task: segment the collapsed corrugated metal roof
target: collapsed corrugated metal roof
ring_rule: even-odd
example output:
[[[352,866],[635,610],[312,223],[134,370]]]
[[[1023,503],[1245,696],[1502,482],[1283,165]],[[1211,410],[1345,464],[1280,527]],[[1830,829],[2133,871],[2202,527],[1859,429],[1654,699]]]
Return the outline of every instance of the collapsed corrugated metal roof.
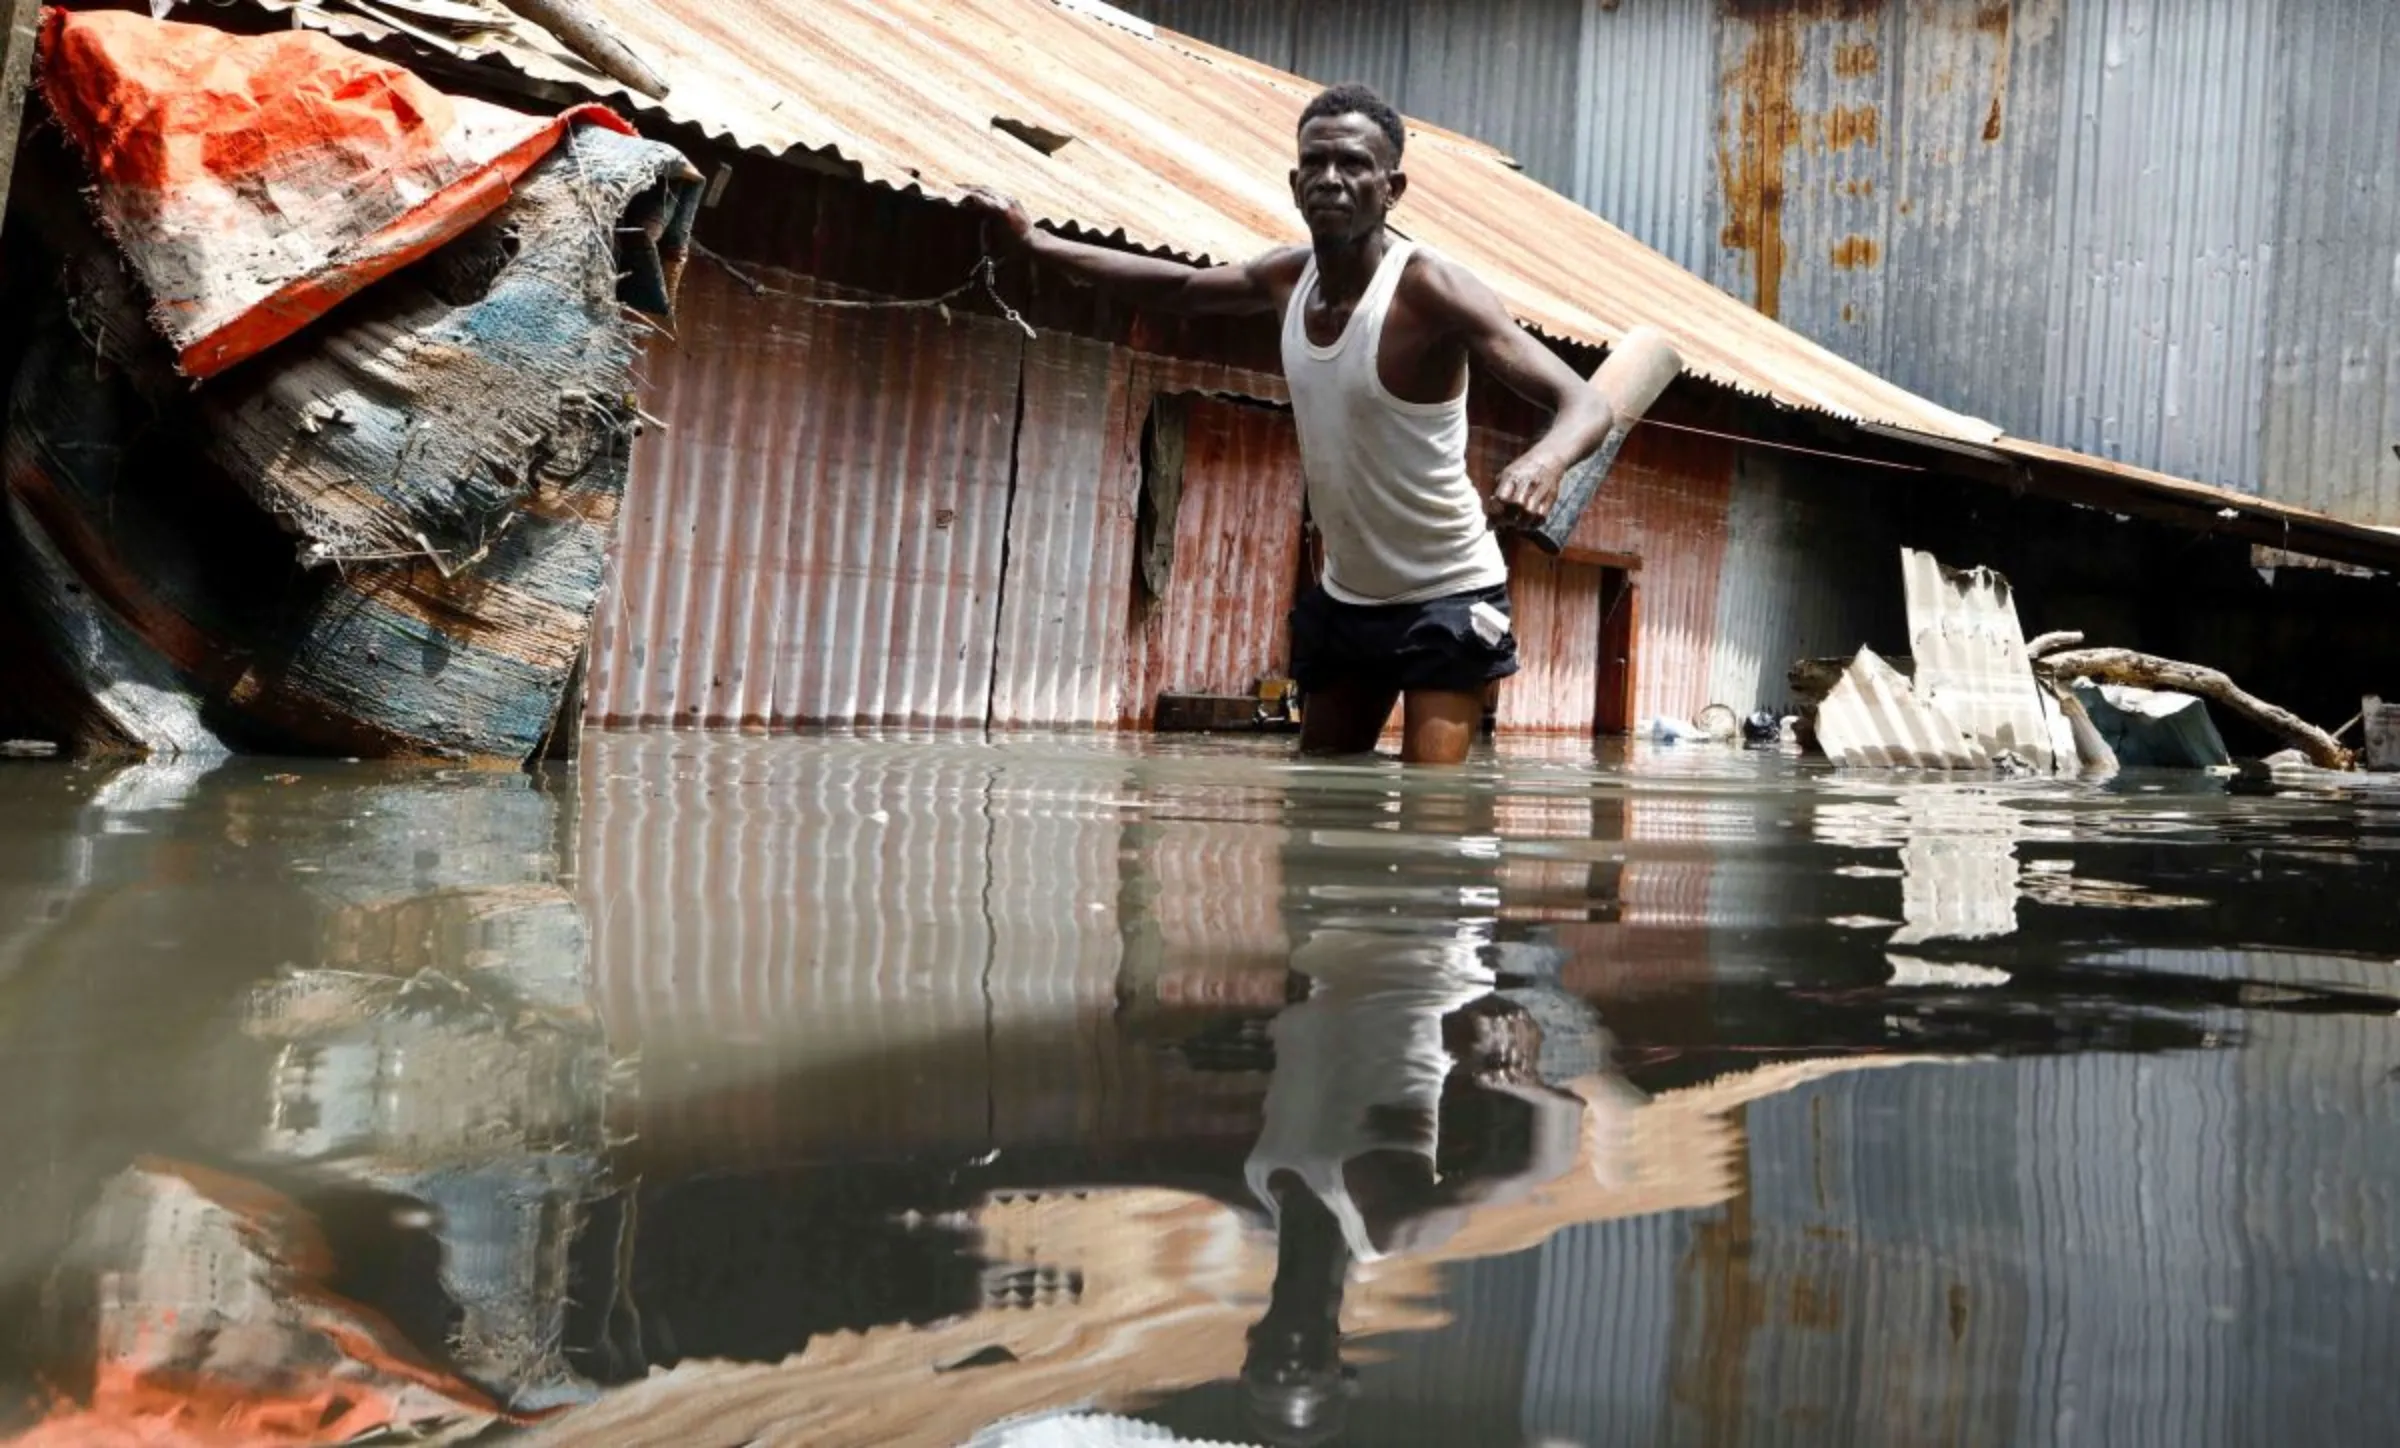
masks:
[[[683,124],[749,151],[826,153],[857,166],[866,180],[943,199],[974,183],[1013,193],[1042,221],[1192,260],[1237,261],[1298,237],[1287,187],[1295,123],[1316,85],[1084,0],[823,0],[800,7],[761,0],[586,0],[670,85],[658,102],[605,80],[532,27],[495,18],[494,28],[440,41],[448,49],[502,62],[535,79],[610,94],[637,112]],[[1522,320],[1557,340],[1606,347],[1642,321],[1671,329],[1692,376],[1783,405],[1965,442],[1992,442],[1998,429],[1920,398],[1788,330],[1519,171],[1496,149],[1413,122],[1408,168],[1415,184],[1395,226],[1478,271]],[[257,0],[330,28],[373,34],[369,26],[316,0]],[[434,32],[412,24],[410,37],[424,43]]]

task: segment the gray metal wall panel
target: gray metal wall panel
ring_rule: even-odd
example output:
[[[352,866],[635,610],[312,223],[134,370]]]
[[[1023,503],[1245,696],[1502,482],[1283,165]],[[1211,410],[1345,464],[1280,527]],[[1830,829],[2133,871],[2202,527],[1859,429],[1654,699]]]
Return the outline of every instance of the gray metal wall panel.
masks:
[[[1581,0],[1490,0],[1468,7],[1445,0],[1415,0],[1402,109],[1433,123],[1474,136],[1511,155],[1527,175],[1570,195],[1577,180],[1578,91],[1580,79]]]
[[[1292,70],[1301,0],[1126,0],[1119,7],[1175,31],[1272,66]]]
[[[1710,106],[1703,102],[1715,85],[1716,21],[1714,7],[1685,0],[1587,0],[1579,54],[1582,103],[1577,108],[1577,168],[1570,196],[1696,274],[1707,276],[1716,244],[1712,213],[1714,153]]]
[[[1571,195],[1578,179],[1579,71],[1583,0],[1505,0],[1469,7],[1433,0],[1254,0],[1143,0],[1130,9],[1173,30],[1327,83],[1362,80],[1410,116],[1479,138],[1515,157],[1529,175]]]
[[[1867,361],[1901,384],[1954,407],[1964,406],[2015,434],[2041,436],[2044,388],[2040,360],[2047,344],[2065,46],[2061,25],[2066,0],[2022,0],[2010,7],[1965,6],[1950,0],[1909,0],[1894,48],[1883,60],[1897,75],[1898,104],[1888,116],[1895,173],[1888,208],[1881,352]]]
[[[2280,0],[2192,7],[2153,0],[2094,0],[2070,7],[2065,19],[2065,104],[2073,120],[2061,157],[2044,410],[2040,439],[2209,481],[2256,487],[2268,264],[2285,177],[2278,101]]]
[[[2392,339],[2400,333],[2400,57],[2400,31],[2387,0],[2312,0],[2286,9],[2283,89],[2289,114],[2280,171],[2297,182],[2287,188],[2276,238],[2270,372],[2266,383],[2262,470],[2267,495],[2368,523],[2400,525],[2400,383]]]
[[[1541,1285],[1526,1375],[1523,1426],[1529,1441],[1599,1445],[1668,1443],[1677,1275],[1692,1243],[1691,1215],[1672,1213],[1590,1223],[1559,1232],[1539,1249]]]
[[[1897,541],[1874,511],[1850,504],[1850,490],[1835,470],[1804,467],[1754,450],[1740,453],[1727,513],[1724,561],[1718,576],[1715,621],[1717,639],[1709,674],[1709,698],[1745,714],[1757,709],[1781,709],[1790,703],[1787,673],[1797,659],[1850,654],[1864,641],[1885,646],[1901,638]]]
[[[1348,1442],[1445,1445],[1468,1441],[1517,1442],[1500,1426],[1520,1409],[1539,1296],[1545,1291],[1542,1252],[1532,1250],[1444,1265],[1440,1306],[1451,1322],[1437,1332],[1398,1334],[1375,1342],[1390,1358],[1362,1369],[1360,1397],[1349,1415]]]
[[[1404,112],[1411,109],[1405,93],[1410,68],[1411,0],[1309,0],[1299,8],[1292,67],[1297,73],[1329,84],[1360,82],[1373,87]]]
[[[1121,715],[1127,656],[1126,590],[1131,576],[1135,528],[1132,480],[1111,452],[1124,444],[1131,353],[1100,343],[1051,332],[1024,347],[1014,494],[1009,507],[1007,567],[998,602],[998,640],[989,716],[994,727],[1115,726]]]

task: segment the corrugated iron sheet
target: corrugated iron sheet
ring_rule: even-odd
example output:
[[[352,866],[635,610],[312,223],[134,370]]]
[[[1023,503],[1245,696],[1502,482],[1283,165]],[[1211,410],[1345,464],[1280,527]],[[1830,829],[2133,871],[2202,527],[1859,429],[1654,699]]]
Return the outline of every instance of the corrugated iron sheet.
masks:
[[[1125,598],[1132,574],[1137,470],[1126,444],[1134,357],[1121,349],[1049,332],[1026,347],[1020,431],[990,722],[999,727],[1115,724],[1122,710],[1128,632]],[[1131,426],[1132,443],[1139,445],[1138,419]]]
[[[712,270],[689,277],[678,345],[653,353],[651,405],[669,425],[638,450],[611,593],[596,619],[588,711],[601,721],[756,726],[821,721],[982,725],[991,699],[1022,348],[1021,333],[986,319],[919,312],[841,311],[809,306],[814,282],[790,273],[766,273],[779,292],[756,297]],[[1025,678],[1039,678],[1037,611],[1019,624]]]
[[[1986,767],[1990,759],[1956,718],[1917,695],[1909,681],[1871,650],[1862,648],[1832,692],[1820,703],[1815,726],[1820,748],[1837,764],[1855,767],[1939,769],[1974,769]]]
[[[2400,134],[2400,29],[2382,0],[2317,0],[2282,7],[2275,28],[2280,47],[2283,149],[2262,161],[2285,178],[2284,204],[2274,232],[2261,456],[2264,492],[2280,500],[2370,523],[2400,526],[2400,359],[2400,263],[2391,241],[2400,234],[2400,164],[2390,140]]]
[[[1577,172],[1574,184],[1561,189],[1695,274],[1709,276],[1716,251],[1713,110],[1691,100],[1712,93],[1716,74],[1716,15],[1713,7],[1697,3],[1627,4],[1583,0]],[[1458,127],[1474,135],[1478,118],[1461,118]]]
[[[1133,641],[1134,685],[1124,703],[1129,722],[1147,724],[1161,692],[1251,694],[1261,678],[1289,673],[1289,620],[1300,573],[1303,478],[1294,423],[1287,412],[1193,397],[1186,404],[1184,475],[1175,526],[1175,550],[1168,596],[1150,605]]]
[[[1977,408],[2014,434],[2041,435],[2049,342],[2061,136],[2071,122],[2060,101],[2066,48],[2061,22],[2067,0],[2014,0],[2005,6],[1913,2],[1893,9],[1881,64],[1895,76],[1885,140],[1892,185],[1876,199],[1886,237],[1884,305],[1855,350],[1846,340],[1836,350],[1939,396],[1974,399]],[[1831,253],[1812,250],[1804,259],[1810,267],[1827,267]]]
[[[1342,4],[1303,4],[1298,0],[1131,0],[1119,8],[1186,35],[1279,69],[1315,75],[1330,74],[1326,69],[1297,64],[1296,49],[1302,25],[1320,11],[1350,9]]]
[[[1588,555],[1639,559],[1634,707],[1637,718],[1690,717],[1708,705],[1712,658],[1723,642],[1716,617],[1736,448],[1717,439],[1637,428],[1620,455],[1602,491],[1579,522],[1569,546]]]
[[[1358,82],[1372,86],[1388,97],[1403,94],[1410,76],[1411,50],[1410,19],[1414,0],[1295,0],[1296,23],[1290,70],[1329,83]]]
[[[2367,522],[2400,525],[2400,365],[2391,342],[2399,299],[2388,238],[2400,224],[2400,189],[2387,139],[2400,127],[2400,36],[2376,0],[2304,5],[2254,0],[2168,13],[2148,0],[1810,3],[1779,7],[1589,3],[1585,17],[1578,200],[1728,290],[1758,300],[1752,247],[1717,247],[1759,198],[1743,179],[1780,182],[1776,312],[1796,329],[1925,396],[2051,444]],[[1744,166],[1743,115],[1781,140],[1781,164]],[[1443,120],[1473,134],[1506,117],[1506,97]],[[1859,123],[1868,104],[1881,109],[1872,138]]]
[[[1843,656],[1863,641],[1902,638],[1903,618],[1893,560],[1898,549],[1878,511],[1857,506],[1839,478],[1816,475],[1774,455],[1746,449],[1737,455],[1725,526],[1724,555],[1714,613],[1715,646],[1707,697],[1744,715],[1759,709],[1786,713],[1791,702],[1786,674],[1797,659]]]
[[[1564,195],[1576,181],[1582,0],[1485,0],[1473,5],[1416,3],[1410,7],[1409,72],[1397,104],[1410,114],[1470,133],[1513,159],[1526,175]]]
[[[1036,0],[827,0],[801,8],[753,0],[593,0],[600,19],[651,60],[672,84],[663,104],[628,95],[559,58],[546,42],[519,37],[489,55],[537,79],[598,90],[640,110],[760,152],[825,151],[857,165],[868,181],[939,197],[976,183],[1012,191],[1041,219],[1195,259],[1245,259],[1294,235],[1287,185],[1293,123],[1315,87],[1204,45]],[[1523,320],[1558,339],[1603,346],[1644,321],[1670,330],[1693,375],[1782,404],[1961,440],[1990,441],[1998,430],[1918,398],[1777,325],[1508,165],[1492,148],[1425,126],[1409,153],[1414,189],[1404,223],[1410,234],[1477,270]],[[1049,156],[992,125],[995,119],[1021,120],[1077,139]],[[1317,65],[1311,36],[1337,19],[1329,14],[1303,28],[1299,62]]]
[[[1769,316],[1786,319],[1798,330],[1838,346],[1864,331],[1863,319],[1881,312],[1882,192],[1888,184],[1883,128],[1891,81],[1885,67],[1863,63],[1887,44],[1884,5],[1846,0],[1795,0],[1782,5],[1721,5],[1715,124],[1719,253],[1710,272]]]
[[[2103,0],[2066,6],[2063,110],[2080,122],[2061,150],[2051,315],[2052,337],[2040,437],[2186,476],[2252,488],[2258,476],[2257,423],[2263,393],[2270,252],[2286,187],[2311,184],[2286,174],[2277,91],[2282,5],[2251,3],[2216,6],[2169,21],[2150,0]]]
[[[1500,688],[1498,726],[1515,731],[1590,734],[1594,731],[1599,686],[1603,567],[1547,557],[1528,545],[1513,551],[1510,588],[1521,670]]]
[[[1995,756],[2012,751],[2038,771],[2051,771],[2062,754],[2050,723],[2058,714],[2035,680],[2012,590],[2005,579],[1987,568],[1950,569],[1926,551],[1903,549],[1902,562],[1916,696],[1966,728],[1984,750]]]

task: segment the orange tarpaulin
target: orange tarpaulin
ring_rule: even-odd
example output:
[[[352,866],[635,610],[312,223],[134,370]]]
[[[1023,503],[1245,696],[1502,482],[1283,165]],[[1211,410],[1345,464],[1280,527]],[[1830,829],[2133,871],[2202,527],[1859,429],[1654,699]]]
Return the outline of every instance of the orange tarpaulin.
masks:
[[[42,38],[41,90],[91,170],[100,216],[151,294],[153,320],[175,347],[181,371],[197,379],[217,374],[300,329],[340,301],[460,235],[505,202],[515,181],[581,121],[632,134],[630,125],[607,108],[591,104],[545,119],[442,93],[401,67],[375,60],[310,31],[248,37],[127,13],[47,11]]]
[[[42,1421],[10,1442],[25,1448],[323,1448],[373,1434],[533,1420],[507,1411],[480,1390],[424,1360],[386,1319],[327,1288],[334,1257],[317,1224],[291,1199],[263,1186],[186,1162],[145,1159],[109,1183],[59,1267],[62,1288],[93,1303],[92,1319],[74,1338],[50,1344],[89,1359],[49,1365],[82,1385],[43,1404]]]

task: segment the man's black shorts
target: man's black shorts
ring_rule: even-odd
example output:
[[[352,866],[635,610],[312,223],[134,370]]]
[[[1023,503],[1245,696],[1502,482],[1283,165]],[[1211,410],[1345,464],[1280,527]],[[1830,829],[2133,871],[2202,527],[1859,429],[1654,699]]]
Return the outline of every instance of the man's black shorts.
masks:
[[[1487,641],[1475,620],[1475,605],[1488,605],[1506,619],[1511,607],[1505,585],[1414,603],[1362,606],[1338,601],[1314,585],[1304,592],[1291,615],[1294,677],[1303,692],[1319,691],[1351,678],[1395,689],[1479,692],[1490,682],[1514,674],[1519,669],[1513,626],[1497,630],[1497,641]]]

